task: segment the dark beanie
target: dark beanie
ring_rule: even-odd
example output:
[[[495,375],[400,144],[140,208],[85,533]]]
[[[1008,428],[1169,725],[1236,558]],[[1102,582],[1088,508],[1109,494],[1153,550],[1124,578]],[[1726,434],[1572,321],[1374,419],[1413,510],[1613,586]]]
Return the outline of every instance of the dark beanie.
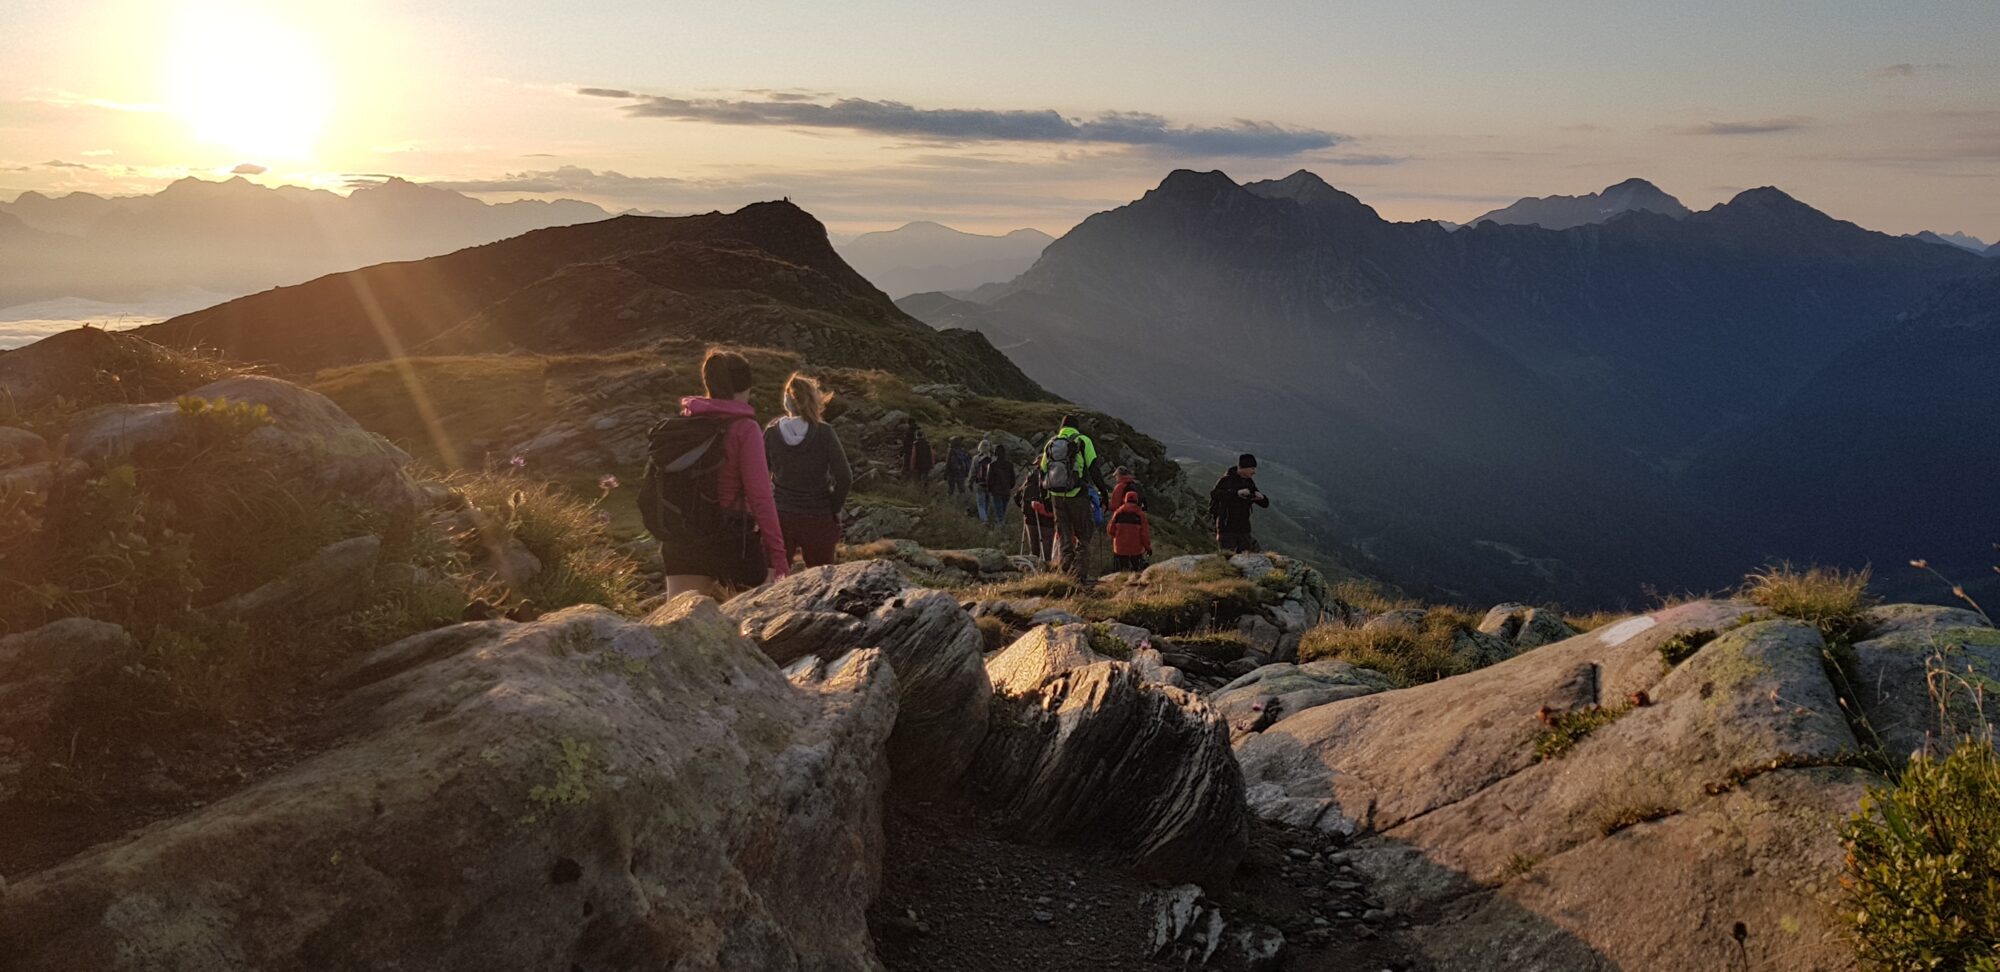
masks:
[[[1237,464],[1237,468],[1256,468],[1257,464],[1256,457],[1252,454],[1248,453],[1240,454]]]

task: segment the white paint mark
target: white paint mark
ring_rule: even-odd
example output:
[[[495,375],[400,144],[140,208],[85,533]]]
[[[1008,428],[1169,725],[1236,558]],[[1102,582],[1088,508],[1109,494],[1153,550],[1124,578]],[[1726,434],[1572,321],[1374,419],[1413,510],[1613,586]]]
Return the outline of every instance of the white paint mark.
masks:
[[[1600,638],[1605,646],[1618,646],[1640,633],[1654,627],[1657,623],[1652,616],[1638,616],[1618,623],[1602,631]]]

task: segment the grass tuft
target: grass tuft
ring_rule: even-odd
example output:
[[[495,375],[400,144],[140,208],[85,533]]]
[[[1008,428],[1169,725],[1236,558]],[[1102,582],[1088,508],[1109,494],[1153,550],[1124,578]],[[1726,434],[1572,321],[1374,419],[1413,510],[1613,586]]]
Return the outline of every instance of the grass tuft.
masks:
[[[1537,738],[1534,750],[1536,762],[1563,758],[1579,743],[1597,730],[1618,720],[1631,711],[1629,706],[1613,707],[1592,706],[1587,708],[1554,714],[1550,717],[1548,727]]]
[[[1854,640],[1866,629],[1866,611],[1877,602],[1867,591],[1871,577],[1870,570],[1851,571],[1817,566],[1801,569],[1788,564],[1779,564],[1748,575],[1740,593],[1743,598],[1783,616],[1813,624],[1829,642]]]

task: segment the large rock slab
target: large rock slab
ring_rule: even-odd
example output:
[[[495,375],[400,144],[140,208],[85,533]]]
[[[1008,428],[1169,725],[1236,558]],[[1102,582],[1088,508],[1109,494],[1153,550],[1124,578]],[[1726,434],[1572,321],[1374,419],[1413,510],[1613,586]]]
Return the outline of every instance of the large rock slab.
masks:
[[[620,968],[877,970],[864,913],[880,877],[880,807],[888,773],[880,749],[894,719],[893,675],[869,652],[790,683],[708,600],[683,596],[644,625],[593,607],[570,609],[529,624],[467,624],[457,650],[439,658],[439,635],[420,653],[392,645],[332,714],[344,743],[251,789],[9,885],[0,914],[0,952],[10,969],[204,969],[398,968],[443,970]]]
[[[1233,737],[1259,731],[1286,718],[1318,706],[1388,690],[1394,687],[1394,680],[1385,675],[1341,660],[1325,659],[1304,664],[1280,663],[1263,666],[1223,686],[1208,697],[1209,702],[1230,726]]]
[[[994,677],[1004,690],[994,698],[991,727],[971,779],[981,800],[1010,829],[1025,838],[1090,847],[1158,875],[1201,882],[1225,881],[1241,860],[1249,839],[1241,773],[1229,748],[1227,729],[1218,715],[1195,695],[1154,681],[1125,661],[1089,661],[1056,640],[1030,635],[989,662],[1005,670]],[[1034,650],[1053,656],[1039,665],[1002,656]],[[1033,671],[1047,672],[1038,682],[1029,680]]]
[[[1827,672],[1823,643],[1814,628],[1739,604],[1700,601],[1541,647],[1480,671],[1421,686],[1319,706],[1244,738],[1238,746],[1254,810],[1273,819],[1362,835],[1348,855],[1388,910],[1417,917],[1403,937],[1443,970],[1522,968],[1627,970],[1725,968],[1744,959],[1730,930],[1740,921],[1748,931],[1742,947],[1752,968],[1829,969],[1853,967],[1835,902],[1842,863],[1837,831],[1873,775],[1843,766],[1859,748]],[[1536,747],[1565,715],[1595,708],[1613,716],[1561,753],[1539,757]],[[1722,633],[1675,667],[1666,665],[1659,648],[1677,634],[1704,630]]]
[[[1060,625],[1048,624],[1039,625],[987,660],[985,666],[994,690],[1003,694],[1020,695],[1031,692],[1058,674],[1100,662],[1110,660],[1090,648],[1088,624],[1077,623]]]
[[[1974,689],[2000,681],[2000,635],[1980,615],[1961,609],[1923,605],[1893,605],[1872,611],[1867,638],[1856,645],[1856,676],[1853,690],[1870,730],[1890,758],[1903,759],[1920,752],[1938,754],[1949,750],[1962,734],[1978,734],[2000,721],[2000,709],[1989,697],[1983,706],[1975,704]]]
[[[946,593],[909,587],[893,563],[878,561],[811,568],[731,600],[723,609],[766,654],[781,665],[808,655],[833,658],[859,648],[878,648],[897,674],[900,714],[888,750],[898,787],[917,792],[939,792],[957,781],[971,764],[985,731],[992,688],[982,658],[983,639],[971,616]]]

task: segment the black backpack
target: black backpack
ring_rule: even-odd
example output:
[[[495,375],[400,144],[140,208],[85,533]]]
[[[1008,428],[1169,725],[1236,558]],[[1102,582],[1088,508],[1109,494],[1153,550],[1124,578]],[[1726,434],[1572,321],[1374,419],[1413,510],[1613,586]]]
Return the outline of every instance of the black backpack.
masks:
[[[717,539],[733,517],[727,517],[718,500],[718,474],[726,459],[725,438],[734,417],[700,416],[672,416],[657,423],[649,432],[649,454],[637,500],[645,528],[661,542],[678,545],[706,543]]]

